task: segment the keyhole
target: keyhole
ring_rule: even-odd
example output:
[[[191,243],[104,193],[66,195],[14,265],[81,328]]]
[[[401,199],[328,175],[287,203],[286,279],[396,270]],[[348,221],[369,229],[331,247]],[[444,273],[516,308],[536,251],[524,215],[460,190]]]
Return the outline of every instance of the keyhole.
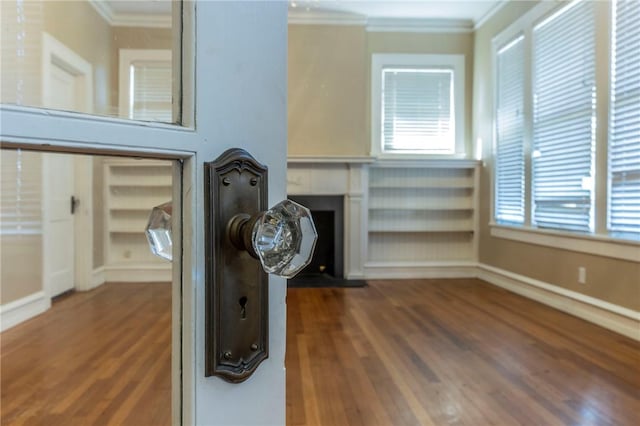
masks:
[[[240,310],[241,315],[241,319],[246,319],[246,308],[247,300],[248,300],[246,296],[244,296],[239,299],[239,304],[241,308],[241,312]]]

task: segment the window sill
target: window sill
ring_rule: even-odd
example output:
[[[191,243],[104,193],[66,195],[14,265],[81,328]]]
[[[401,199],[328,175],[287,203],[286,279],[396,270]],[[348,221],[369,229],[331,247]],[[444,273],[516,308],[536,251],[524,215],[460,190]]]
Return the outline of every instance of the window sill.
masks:
[[[516,227],[499,224],[493,222],[489,224],[491,229],[490,233],[494,237],[544,246],[601,256],[631,261],[640,262],[640,242],[617,239],[605,236],[575,234],[566,232],[551,230],[545,230],[527,227]]]

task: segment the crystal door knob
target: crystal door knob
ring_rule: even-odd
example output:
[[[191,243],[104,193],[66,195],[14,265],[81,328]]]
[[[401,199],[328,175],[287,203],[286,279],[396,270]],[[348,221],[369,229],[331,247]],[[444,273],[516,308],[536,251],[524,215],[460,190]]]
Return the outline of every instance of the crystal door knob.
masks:
[[[150,214],[145,231],[146,236],[152,253],[161,258],[170,261],[172,260],[172,227],[171,223],[172,207],[172,202],[167,202],[153,208]]]
[[[238,214],[231,219],[228,228],[229,238],[235,247],[246,250],[251,256],[259,259],[265,272],[291,278],[309,264],[312,258],[317,238],[317,234],[310,211],[305,207],[290,200],[284,200],[265,212],[261,212],[251,217],[245,214]]]

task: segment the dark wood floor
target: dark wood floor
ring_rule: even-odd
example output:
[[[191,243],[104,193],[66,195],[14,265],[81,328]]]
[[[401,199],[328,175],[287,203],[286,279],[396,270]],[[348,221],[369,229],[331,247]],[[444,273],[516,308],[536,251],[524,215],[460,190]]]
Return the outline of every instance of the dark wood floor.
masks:
[[[147,284],[106,284],[88,293],[75,293],[56,302],[46,313],[6,331],[0,336],[1,384],[0,425],[80,426],[89,425],[162,425],[171,423],[171,292],[169,283]]]
[[[640,344],[571,316],[523,298],[477,280],[411,280],[407,281],[373,281],[367,289],[288,289],[287,354],[287,425],[473,425],[640,425]]]
[[[476,280],[409,280],[405,281],[373,281],[368,288],[334,289],[289,289],[288,296],[287,363],[287,424],[328,426],[413,425],[640,425],[640,344],[570,316]],[[87,293],[77,293],[55,304],[49,312],[1,334],[1,425],[158,425],[170,423],[170,285],[146,284],[112,285]]]

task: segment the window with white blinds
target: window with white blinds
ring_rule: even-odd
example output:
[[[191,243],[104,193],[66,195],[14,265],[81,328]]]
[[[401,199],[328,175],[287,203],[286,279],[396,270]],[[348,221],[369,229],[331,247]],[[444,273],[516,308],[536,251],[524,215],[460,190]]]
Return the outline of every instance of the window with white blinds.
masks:
[[[119,49],[119,113],[121,117],[136,120],[171,123],[175,121],[173,117],[172,94],[173,85],[172,76],[172,50],[160,49]]]
[[[377,53],[372,55],[371,86],[371,155],[384,158],[409,159],[427,155],[457,155],[462,156],[466,153],[464,132],[465,90],[465,55],[425,54],[405,54]]]
[[[524,36],[519,36],[498,51],[497,56],[496,102],[495,121],[496,146],[495,161],[495,217],[498,222],[520,224],[524,223],[525,213],[524,193],[525,189],[525,157],[523,133],[524,129],[524,98],[523,94],[524,86]]]
[[[39,234],[42,228],[42,207],[41,203],[42,189],[42,157],[40,153],[18,150],[3,150],[0,153],[1,166],[0,171],[1,182],[0,203],[0,235],[16,235]]]
[[[614,234],[627,235],[632,238],[640,239],[640,23],[640,1],[616,1],[613,6],[613,25],[611,84],[609,143],[609,186],[608,209],[608,230]]]
[[[135,60],[130,65],[130,118],[136,120],[166,122],[172,122],[172,66],[171,61]]]
[[[382,80],[382,128],[383,150],[387,152],[412,152],[453,153],[455,149],[455,122],[453,92],[453,70],[444,69],[392,68],[384,68]]]
[[[595,78],[595,19],[594,2],[582,1],[571,3],[533,28],[533,102],[534,110],[532,158],[532,171],[533,223],[539,227],[594,232],[594,201],[595,109],[596,101]]]

